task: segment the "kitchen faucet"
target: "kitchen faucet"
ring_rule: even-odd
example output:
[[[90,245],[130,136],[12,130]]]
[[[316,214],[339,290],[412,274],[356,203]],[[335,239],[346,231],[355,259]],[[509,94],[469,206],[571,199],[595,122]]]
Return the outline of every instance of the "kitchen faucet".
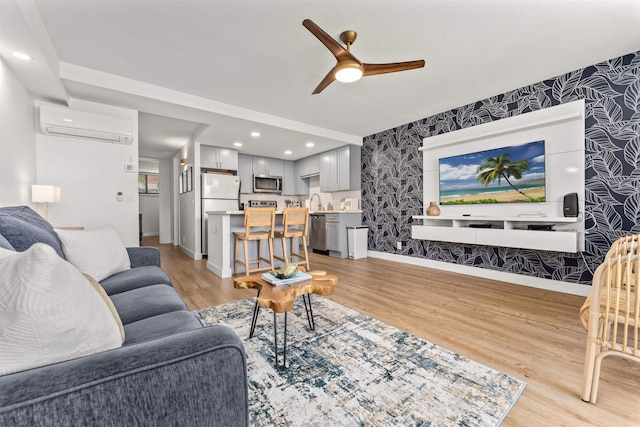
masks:
[[[313,197],[316,196],[318,197],[318,210],[321,211],[322,209],[322,204],[321,199],[318,193],[313,193],[310,199],[310,206],[312,206]]]

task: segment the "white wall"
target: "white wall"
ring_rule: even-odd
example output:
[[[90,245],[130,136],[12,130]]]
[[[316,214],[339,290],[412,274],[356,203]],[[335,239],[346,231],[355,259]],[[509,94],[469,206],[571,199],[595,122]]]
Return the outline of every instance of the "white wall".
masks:
[[[34,111],[34,100],[4,61],[0,58],[0,206],[31,205],[34,209],[38,208],[31,204],[31,185],[36,183],[36,145]]]
[[[139,204],[140,214],[142,214],[142,231],[144,236],[160,236],[160,227],[159,223],[160,219],[160,198],[159,194],[139,194]],[[138,174],[155,174],[159,176],[159,160],[144,158],[139,158]],[[161,194],[162,192],[162,187],[160,184]]]
[[[82,139],[45,135],[40,131],[36,132],[37,167],[38,183],[61,186],[61,202],[49,206],[49,220],[55,226],[74,226],[95,227],[111,224],[116,229],[127,246],[139,246],[138,218],[139,206],[137,184],[138,174],[125,172],[124,167],[128,162],[138,165],[138,111],[71,99],[70,106],[75,109],[132,119],[135,141],[130,145],[113,144]],[[124,201],[120,202],[115,199],[118,192],[122,192],[125,196]]]
[[[179,166],[178,171],[178,175],[189,167],[193,168],[192,174],[193,178],[192,187],[193,191],[187,193],[179,194],[178,198],[179,202],[179,245],[181,250],[190,256],[195,259],[201,259],[200,242],[201,238],[200,234],[200,201],[196,194],[200,194],[199,189],[199,172],[199,158],[196,166],[195,156],[195,141],[191,138],[180,151],[180,158],[187,158],[188,166]],[[179,178],[176,176],[176,184]]]
[[[173,176],[172,172],[173,168],[173,161],[170,159],[166,160],[161,160],[159,163],[160,188],[159,203],[159,243],[173,243],[173,223],[172,219],[173,205],[173,199],[172,195],[176,191],[173,185]]]
[[[159,195],[150,195],[144,194],[139,196],[139,208],[142,215],[142,231],[144,236],[159,236],[159,232],[160,228],[159,223]]]

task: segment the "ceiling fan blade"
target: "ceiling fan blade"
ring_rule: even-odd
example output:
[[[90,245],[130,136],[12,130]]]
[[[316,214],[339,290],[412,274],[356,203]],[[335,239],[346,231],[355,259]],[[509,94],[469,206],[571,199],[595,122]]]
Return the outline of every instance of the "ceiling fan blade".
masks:
[[[381,74],[396,72],[420,68],[424,67],[426,61],[422,60],[415,61],[411,61],[395,63],[379,64],[363,64],[364,68],[363,76],[367,76]]]
[[[347,59],[353,60],[359,62],[358,60],[338,42],[329,35],[321,28],[308,18],[303,21],[303,26],[309,30],[314,35],[327,47],[339,62],[340,61]]]
[[[335,81],[335,66],[334,68],[329,71],[329,72],[315,89],[312,93],[313,94],[317,94],[321,92],[330,84],[334,81]]]

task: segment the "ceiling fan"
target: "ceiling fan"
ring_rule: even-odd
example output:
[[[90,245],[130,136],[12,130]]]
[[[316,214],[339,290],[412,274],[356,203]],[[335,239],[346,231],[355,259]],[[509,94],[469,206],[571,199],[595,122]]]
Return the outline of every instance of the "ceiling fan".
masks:
[[[350,47],[355,42],[357,35],[356,31],[350,30],[341,33],[340,38],[346,45],[346,49],[317,25],[309,19],[305,19],[302,24],[325,45],[337,59],[337,63],[329,72],[315,89],[312,94],[316,94],[322,91],[335,80],[343,82],[352,82],[358,80],[363,76],[367,76],[408,70],[420,68],[424,67],[426,61],[422,60],[395,63],[377,64],[371,64],[363,63],[350,53]]]

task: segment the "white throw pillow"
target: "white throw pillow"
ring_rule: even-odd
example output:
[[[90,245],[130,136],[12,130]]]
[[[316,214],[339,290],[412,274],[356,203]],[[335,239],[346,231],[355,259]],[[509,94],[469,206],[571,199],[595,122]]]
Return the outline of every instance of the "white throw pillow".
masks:
[[[92,229],[72,230],[55,229],[62,243],[63,251],[67,259],[82,272],[89,275],[99,282],[112,275],[130,269],[130,260],[126,248],[116,230],[109,225]]]
[[[0,248],[0,375],[72,359],[119,347],[123,344],[117,322],[104,300],[80,271],[63,259],[49,245],[38,243],[23,252],[16,252]]]

